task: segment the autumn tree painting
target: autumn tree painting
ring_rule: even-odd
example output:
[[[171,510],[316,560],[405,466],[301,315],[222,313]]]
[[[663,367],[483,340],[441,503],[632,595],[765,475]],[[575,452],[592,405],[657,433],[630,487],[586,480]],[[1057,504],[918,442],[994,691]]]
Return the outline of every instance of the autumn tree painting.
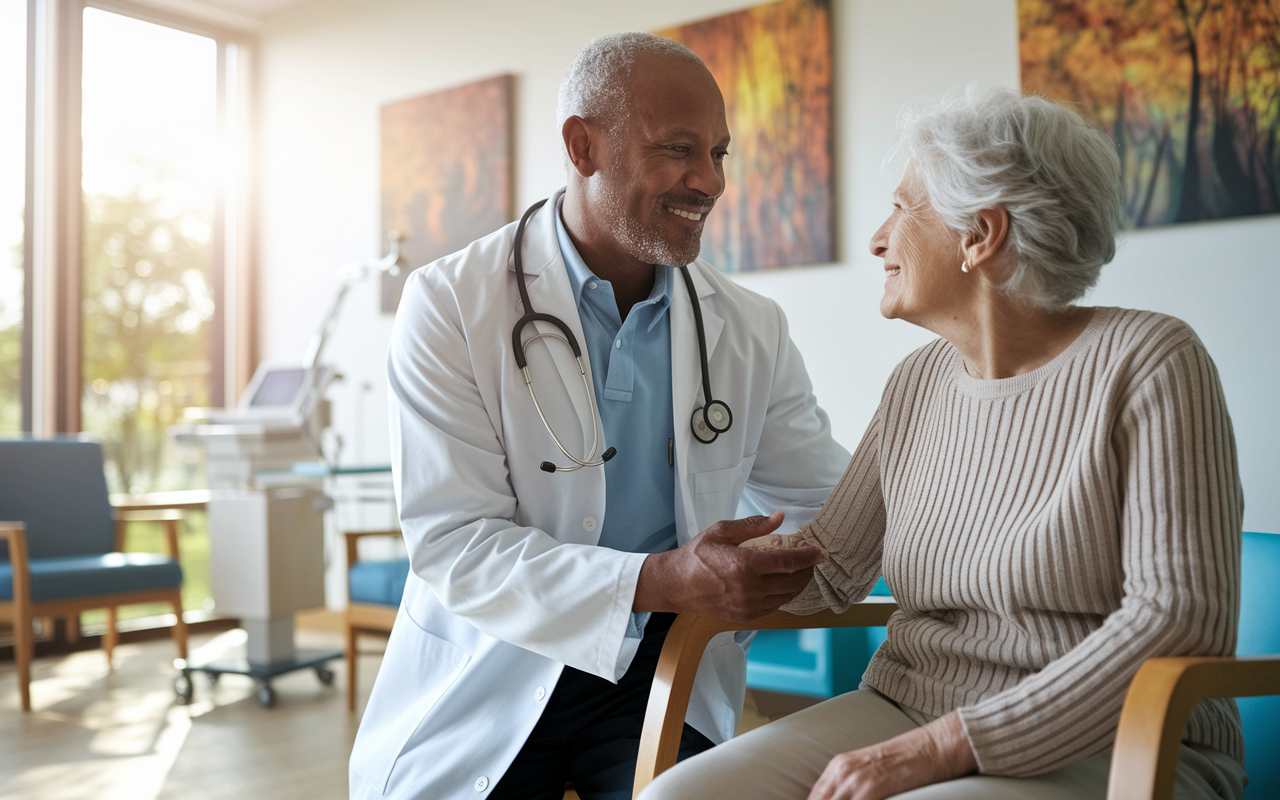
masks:
[[[722,270],[754,270],[833,261],[832,55],[829,0],[784,0],[656,32],[688,45],[704,59],[724,95],[731,142],[725,165],[727,185],[704,229],[702,255]]]
[[[1122,162],[1126,223],[1134,227],[1280,212],[1280,0],[1018,0],[1022,91],[1070,102],[1114,139]]]

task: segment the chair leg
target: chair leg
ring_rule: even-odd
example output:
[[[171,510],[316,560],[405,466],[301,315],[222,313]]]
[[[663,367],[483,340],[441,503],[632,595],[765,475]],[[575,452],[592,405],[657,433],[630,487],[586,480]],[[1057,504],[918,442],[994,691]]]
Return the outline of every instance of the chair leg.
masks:
[[[117,617],[117,609],[109,606],[106,610],[106,630],[103,637],[103,648],[105,652],[109,669],[113,668],[113,658],[114,650],[118,642]]]
[[[176,619],[172,634],[178,653],[178,658],[188,659],[188,629],[183,617],[181,593],[180,589],[174,591],[171,601]]]
[[[66,641],[70,644],[74,644],[80,641],[81,635],[80,617],[79,613],[73,613],[64,618]]]
[[[346,622],[346,651],[347,677],[347,702],[349,711],[354,712],[356,707],[357,677],[357,661],[358,657],[357,646],[358,632],[348,619]]]
[[[31,708],[30,688],[31,670],[31,664],[33,657],[33,617],[19,613],[14,617],[15,639],[15,659],[17,663],[18,681],[21,705],[24,712],[29,712]]]

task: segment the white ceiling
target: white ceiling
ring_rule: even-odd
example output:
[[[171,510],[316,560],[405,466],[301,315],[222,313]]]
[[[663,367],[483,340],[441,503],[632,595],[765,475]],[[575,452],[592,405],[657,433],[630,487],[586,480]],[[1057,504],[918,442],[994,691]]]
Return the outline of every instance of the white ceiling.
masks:
[[[197,21],[214,24],[227,29],[251,32],[261,28],[264,23],[278,15],[321,2],[321,0],[133,0],[138,4]]]
[[[317,2],[319,0],[193,0],[202,5],[207,5],[242,14],[260,20],[265,20],[279,13]]]

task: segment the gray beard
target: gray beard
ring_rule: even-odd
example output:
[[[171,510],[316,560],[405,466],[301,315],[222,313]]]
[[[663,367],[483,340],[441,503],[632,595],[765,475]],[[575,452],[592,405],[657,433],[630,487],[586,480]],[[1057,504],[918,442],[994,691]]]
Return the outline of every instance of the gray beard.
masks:
[[[608,206],[609,230],[627,252],[644,263],[680,267],[686,266],[697,258],[700,252],[700,232],[684,231],[674,236],[668,235],[661,225],[647,225],[632,218],[623,210],[619,195],[607,191],[604,198]]]
[[[697,258],[700,252],[700,235],[693,230],[676,237],[665,237],[662,228],[656,225],[645,225],[629,217],[616,217],[612,225],[614,235],[632,255],[645,263],[678,267],[686,266]]]

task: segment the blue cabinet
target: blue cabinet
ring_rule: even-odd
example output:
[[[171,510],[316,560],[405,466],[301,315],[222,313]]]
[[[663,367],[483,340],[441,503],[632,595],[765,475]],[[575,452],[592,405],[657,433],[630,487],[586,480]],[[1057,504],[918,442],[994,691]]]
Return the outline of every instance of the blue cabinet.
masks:
[[[871,656],[885,639],[885,627],[765,631],[757,633],[748,653],[747,670],[748,688],[829,698],[857,688]],[[889,596],[889,591],[882,578],[872,591],[872,595]]]

